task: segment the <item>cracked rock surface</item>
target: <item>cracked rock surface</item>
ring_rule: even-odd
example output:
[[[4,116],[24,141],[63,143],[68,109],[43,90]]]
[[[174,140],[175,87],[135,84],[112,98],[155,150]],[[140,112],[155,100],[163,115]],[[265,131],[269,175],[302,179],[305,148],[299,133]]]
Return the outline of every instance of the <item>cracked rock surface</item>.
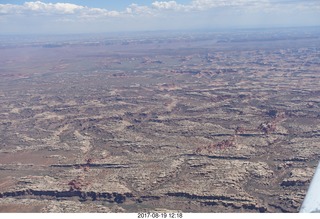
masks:
[[[141,40],[133,36],[131,42],[121,38],[112,41],[105,38],[99,39],[100,45],[89,46],[84,39],[73,44],[51,48],[21,44],[11,47],[2,42],[0,64],[0,194],[0,212],[135,212],[148,211],[211,212],[298,212],[320,156],[320,70],[320,38],[305,37],[301,32],[301,38],[293,39],[289,30],[286,43],[278,43],[277,38],[259,43],[254,33],[205,34],[201,37],[197,35],[172,35],[171,41],[145,35],[150,44],[140,44]],[[225,43],[220,40],[228,35],[244,41]],[[172,46],[172,42],[178,43],[182,48]],[[272,37],[273,31],[266,33],[266,37]]]

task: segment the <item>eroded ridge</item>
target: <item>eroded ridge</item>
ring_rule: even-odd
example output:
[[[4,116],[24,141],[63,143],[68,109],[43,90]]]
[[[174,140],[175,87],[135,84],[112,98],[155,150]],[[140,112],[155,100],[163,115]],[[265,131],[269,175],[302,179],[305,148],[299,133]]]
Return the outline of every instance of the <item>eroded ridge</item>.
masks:
[[[47,47],[38,43],[18,44],[14,48],[1,41],[0,76],[0,212],[123,212],[158,211],[207,212],[298,212],[319,157],[320,120],[319,70],[320,44],[318,32],[312,29],[302,31],[291,29],[282,33],[286,40],[276,38],[278,31],[269,30],[264,33],[262,39],[253,31],[230,33],[172,34],[171,38],[149,36],[113,39],[101,37],[98,44],[88,44],[88,38],[56,47]]]

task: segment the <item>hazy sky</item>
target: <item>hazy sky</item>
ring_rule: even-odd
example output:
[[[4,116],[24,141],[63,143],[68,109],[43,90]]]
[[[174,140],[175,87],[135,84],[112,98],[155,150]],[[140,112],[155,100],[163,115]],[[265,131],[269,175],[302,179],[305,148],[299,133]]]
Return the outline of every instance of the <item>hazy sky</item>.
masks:
[[[125,31],[154,30],[189,29],[210,29],[233,28],[274,27],[293,26],[315,26],[320,25],[320,0],[179,0],[173,1],[133,0],[46,0],[39,1],[6,0],[0,0],[0,33],[80,33]]]

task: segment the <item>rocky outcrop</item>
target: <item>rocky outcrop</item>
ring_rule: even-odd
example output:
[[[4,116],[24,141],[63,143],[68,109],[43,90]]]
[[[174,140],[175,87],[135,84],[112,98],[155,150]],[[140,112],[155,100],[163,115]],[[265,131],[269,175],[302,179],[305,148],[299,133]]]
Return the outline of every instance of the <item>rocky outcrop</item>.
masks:
[[[281,186],[285,187],[296,186],[303,186],[309,184],[313,174],[314,170],[310,168],[305,168],[307,169],[294,169],[290,172],[289,177],[285,178],[281,183]]]
[[[181,198],[185,198],[193,200],[197,200],[201,203],[207,206],[217,206],[221,205],[225,207],[231,207],[235,209],[244,209],[256,211],[261,212],[266,212],[267,208],[256,203],[252,203],[252,200],[237,198],[238,197],[233,197],[221,195],[198,195],[181,192],[177,192],[177,193],[170,192],[165,195]],[[204,200],[206,201],[201,201]]]
[[[192,194],[182,192],[178,192],[174,193],[175,192],[170,192],[165,195],[177,197],[182,197],[190,199],[197,199],[214,200],[231,201],[242,201],[240,202],[246,201],[250,201],[246,199],[244,199],[232,198],[232,197],[220,195],[215,196],[213,195],[202,195],[204,196]]]
[[[116,164],[100,163],[102,164],[96,163],[85,163],[81,164],[54,164],[49,167],[72,168],[86,167],[95,168],[130,168],[131,164]]]
[[[120,194],[118,193],[102,193],[90,191],[89,192],[83,191],[55,191],[49,190],[45,191],[41,190],[34,190],[31,189],[27,190],[7,192],[0,193],[0,198],[15,197],[30,197],[51,199],[70,198],[76,197],[80,200],[90,200],[94,201],[99,200],[106,200],[110,202],[122,203],[126,201],[127,198],[133,198],[133,194],[129,193]]]

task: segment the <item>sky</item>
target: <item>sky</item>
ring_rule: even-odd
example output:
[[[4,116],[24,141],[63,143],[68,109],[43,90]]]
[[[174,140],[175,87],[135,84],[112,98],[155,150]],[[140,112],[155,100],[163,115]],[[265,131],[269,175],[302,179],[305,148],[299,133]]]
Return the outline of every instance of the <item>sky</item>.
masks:
[[[320,26],[320,0],[175,0],[160,0],[156,1],[152,0],[47,0],[37,1],[11,0],[0,0],[0,34],[5,34],[16,33],[20,34],[49,33],[63,34],[68,33],[97,33],[127,31],[179,30],[209,29],[252,28],[281,27],[314,26]]]

